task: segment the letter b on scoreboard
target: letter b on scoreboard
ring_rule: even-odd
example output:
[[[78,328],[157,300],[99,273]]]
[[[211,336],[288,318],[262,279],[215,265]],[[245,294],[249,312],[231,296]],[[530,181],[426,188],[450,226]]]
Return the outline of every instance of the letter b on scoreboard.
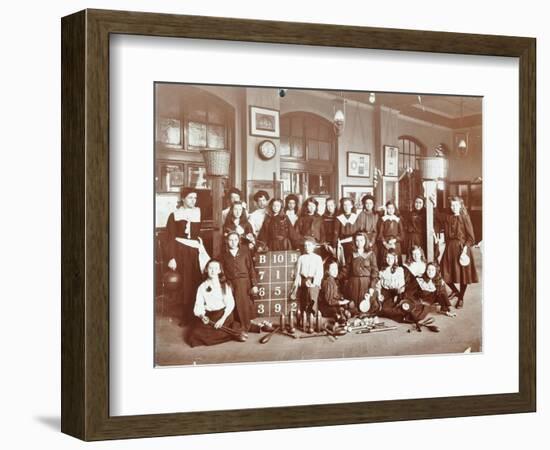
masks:
[[[297,260],[300,254],[298,251],[271,251],[266,253],[256,255],[254,259],[255,263],[255,268],[258,275],[258,287],[259,289],[258,298],[255,303],[256,310],[258,317],[273,317],[281,314],[287,314],[290,310],[297,311],[297,303],[289,299],[295,275],[295,269]]]

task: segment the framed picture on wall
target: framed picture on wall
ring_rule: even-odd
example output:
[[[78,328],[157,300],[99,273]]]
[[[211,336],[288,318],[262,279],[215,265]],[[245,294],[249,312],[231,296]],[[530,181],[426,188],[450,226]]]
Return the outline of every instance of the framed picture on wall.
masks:
[[[249,212],[253,212],[257,208],[253,198],[255,193],[261,190],[266,192],[271,200],[272,199],[277,197],[281,197],[283,190],[283,181],[277,180],[247,180],[247,188],[246,195],[249,211]]]
[[[351,152],[347,152],[347,176],[349,177],[370,178],[370,154],[365,153]]]
[[[342,185],[341,192],[342,198],[347,197],[352,198],[354,202],[355,208],[362,208],[361,200],[365,194],[369,194],[374,195],[374,186],[352,185]]]
[[[250,106],[250,135],[257,136],[279,138],[280,134],[279,115],[279,111],[255,106]]]
[[[398,176],[399,147],[386,145],[384,147],[384,176]]]

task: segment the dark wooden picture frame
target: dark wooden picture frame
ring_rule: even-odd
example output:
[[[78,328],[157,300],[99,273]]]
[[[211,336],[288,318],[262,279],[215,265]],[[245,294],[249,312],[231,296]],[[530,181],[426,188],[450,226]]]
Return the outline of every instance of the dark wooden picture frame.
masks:
[[[85,10],[63,18],[61,23],[62,41],[62,392],[61,428],[63,432],[85,440],[93,440],[255,430],[509,413],[530,412],[536,409],[536,179],[536,40],[532,38],[372,28],[305,23],[295,23],[99,10]],[[514,57],[519,59],[519,149],[519,237],[519,367],[519,391],[513,393],[281,407],[129,416],[109,416],[109,36],[113,34],[123,34],[356,48]]]
[[[250,135],[252,136],[274,138],[280,138],[280,111],[268,108],[255,106],[249,106],[249,117]],[[254,114],[263,114],[259,111],[264,111],[263,115],[268,115],[274,118],[275,121],[273,130],[263,129],[256,125],[253,125],[257,122],[253,120]]]
[[[355,152],[348,151],[346,160],[347,170],[347,177],[356,178],[369,179],[371,175],[371,163],[370,165],[371,153]],[[360,175],[356,174],[356,175],[351,174],[350,168],[351,160],[355,155],[361,157],[365,157],[368,165],[366,172],[366,175]]]

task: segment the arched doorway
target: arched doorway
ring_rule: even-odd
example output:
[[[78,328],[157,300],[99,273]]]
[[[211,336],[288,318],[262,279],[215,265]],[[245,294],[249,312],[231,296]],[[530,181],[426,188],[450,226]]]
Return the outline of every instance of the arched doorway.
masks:
[[[315,197],[323,210],[325,198],[337,196],[336,176],[337,162],[336,163],[337,142],[332,123],[320,116],[312,113],[299,111],[285,114],[281,116],[281,138],[280,145],[281,167],[281,178],[283,182],[283,196],[292,193],[297,194],[302,200],[311,196]]]

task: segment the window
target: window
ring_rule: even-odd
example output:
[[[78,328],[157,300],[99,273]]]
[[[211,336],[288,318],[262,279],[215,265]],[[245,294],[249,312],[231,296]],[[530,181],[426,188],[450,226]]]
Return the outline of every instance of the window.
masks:
[[[301,197],[303,200],[311,196],[329,196],[332,188],[332,177],[327,174],[286,170],[281,170],[281,178],[283,182],[283,192],[284,196],[293,193]]]
[[[331,161],[334,138],[333,133],[330,123],[313,114],[305,113],[291,113],[281,117],[281,132],[280,153],[283,158],[320,161]]]
[[[400,136],[399,139],[399,170],[400,172],[405,169],[410,167],[414,170],[418,170],[419,168],[418,158],[424,155],[424,145],[422,144],[416,139],[410,136]]]

